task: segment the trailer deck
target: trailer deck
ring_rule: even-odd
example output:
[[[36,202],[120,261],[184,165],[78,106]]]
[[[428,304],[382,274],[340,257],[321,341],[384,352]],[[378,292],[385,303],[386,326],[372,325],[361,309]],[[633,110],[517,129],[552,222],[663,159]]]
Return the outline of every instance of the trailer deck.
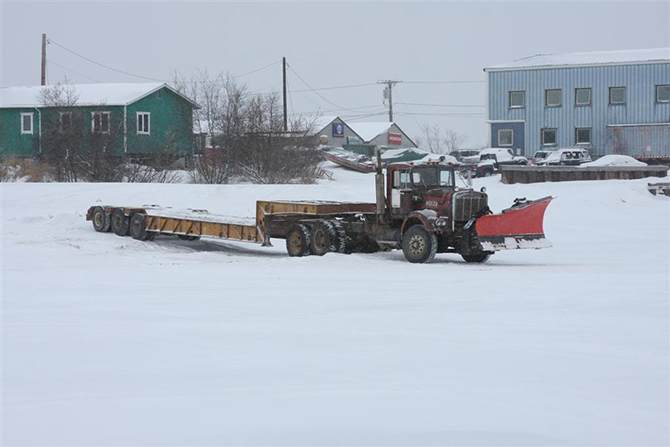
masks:
[[[357,214],[375,213],[375,203],[319,201],[256,201],[256,218],[241,217],[213,214],[205,210],[192,209],[180,210],[152,205],[138,207],[103,205],[93,206],[88,209],[86,219],[90,221],[94,220],[96,210],[101,208],[110,220],[116,210],[120,210],[126,218],[131,219],[136,214],[144,214],[146,221],[146,231],[153,236],[157,234],[166,234],[197,238],[205,237],[259,243],[270,246],[270,237],[285,238],[288,229],[295,221],[310,218],[316,219]],[[103,222],[99,227],[108,232],[111,225]]]

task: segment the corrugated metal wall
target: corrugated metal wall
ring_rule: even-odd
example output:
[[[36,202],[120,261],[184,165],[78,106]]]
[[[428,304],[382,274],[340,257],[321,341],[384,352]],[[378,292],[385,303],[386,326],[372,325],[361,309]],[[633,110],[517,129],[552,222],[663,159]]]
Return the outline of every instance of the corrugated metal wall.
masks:
[[[507,71],[489,71],[489,120],[499,121],[514,120],[525,120],[526,153],[531,154],[541,148],[541,128],[557,128],[557,147],[575,146],[575,127],[592,127],[591,145],[587,147],[596,155],[614,153],[613,140],[608,137],[607,125],[622,124],[670,123],[670,103],[657,103],[655,97],[656,85],[670,84],[670,63],[542,69]],[[609,87],[627,86],[626,105],[609,105]],[[545,89],[562,89],[562,105],[558,107],[545,107],[544,99]],[[510,109],[508,102],[509,91],[525,90],[525,107],[521,109]],[[592,88],[591,106],[575,106],[575,88]],[[659,146],[667,144],[668,133],[653,132],[654,138],[661,138],[653,144]]]

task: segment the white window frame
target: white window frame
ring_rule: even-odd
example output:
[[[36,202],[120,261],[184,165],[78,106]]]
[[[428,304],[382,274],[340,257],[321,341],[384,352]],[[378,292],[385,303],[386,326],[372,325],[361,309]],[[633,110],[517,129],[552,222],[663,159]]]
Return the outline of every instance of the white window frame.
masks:
[[[665,100],[660,100],[659,97],[659,88],[662,87],[668,87],[666,88],[670,89],[670,84],[660,84],[655,86],[655,98],[657,103],[666,103],[670,102],[670,98]]]
[[[95,112],[91,112],[91,133],[108,134],[110,133],[111,125],[111,112],[107,111],[93,111]],[[108,127],[107,131],[99,130],[101,131],[96,132],[95,129],[95,116],[98,115],[103,115],[103,114],[108,116]],[[102,128],[102,119],[100,122]]]
[[[34,133],[34,114],[32,113],[20,113],[20,117],[21,135],[33,135]],[[30,119],[30,130],[28,131],[24,129],[24,117],[29,115]]]
[[[514,133],[513,129],[498,129],[497,135],[498,139],[497,141],[499,147],[512,147],[514,144]],[[502,144],[501,141],[501,132],[510,132],[511,134],[511,143],[509,144]]]
[[[509,91],[509,95],[508,99],[509,103],[509,108],[525,108],[525,91],[522,91],[516,90],[514,91]],[[512,102],[512,95],[514,94],[518,94],[518,93],[522,94],[523,100],[521,105],[513,105]]]
[[[609,87],[609,105],[626,105],[627,103],[627,87],[625,86],[612,86],[614,87]],[[616,102],[616,103],[612,101],[612,91],[615,89],[623,89],[624,91],[624,97],[623,102]]]
[[[558,133],[557,128],[544,128],[542,129],[541,130],[541,145],[544,147],[550,147],[557,146],[558,140]],[[554,140],[556,140],[552,143],[545,143],[545,132],[547,131],[554,131],[555,136]]]
[[[137,134],[140,135],[150,135],[151,127],[151,113],[149,112],[136,112],[136,120]],[[148,129],[146,129],[140,130],[139,121],[139,117],[145,115],[149,116],[148,117],[147,123],[148,125]],[[142,120],[142,123],[144,123],[144,120]]]
[[[562,105],[562,89],[546,89],[545,92],[545,107],[561,107]],[[559,92],[559,100],[558,104],[548,104],[548,100],[547,102],[549,92],[553,92],[555,91]]]
[[[575,144],[578,145],[591,145],[592,137],[592,128],[590,127],[576,127],[575,130]],[[589,141],[587,142],[579,142],[579,140],[578,135],[580,130],[588,130],[589,132]]]
[[[592,88],[588,87],[577,87],[579,88],[575,88],[575,105],[578,106],[590,106],[592,103]],[[580,91],[581,90],[588,90],[589,94],[589,101],[586,103],[582,103],[578,102],[578,91]]]

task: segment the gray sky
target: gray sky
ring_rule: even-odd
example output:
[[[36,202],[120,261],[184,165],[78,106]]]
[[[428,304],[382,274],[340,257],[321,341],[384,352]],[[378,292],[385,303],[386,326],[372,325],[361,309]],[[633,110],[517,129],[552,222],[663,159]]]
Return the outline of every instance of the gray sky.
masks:
[[[289,65],[313,88],[368,84],[384,78],[404,80],[394,91],[395,121],[412,137],[419,135],[419,123],[437,124],[469,135],[466,145],[484,145],[486,134],[482,107],[441,107],[401,103],[484,106],[483,68],[534,54],[661,47],[670,46],[670,2],[370,2],[366,3],[256,2],[232,3],[216,2],[4,2],[1,6],[1,86],[39,85],[41,33],[77,53],[114,68],[150,78],[171,79],[174,69],[188,76],[198,68],[214,73],[221,71],[235,75],[250,72],[286,57]],[[293,72],[289,70],[290,112],[359,117],[350,120],[383,121],[387,119],[382,102],[382,85],[318,91],[325,99],[310,90]],[[51,44],[48,48],[48,79],[51,84],[64,79],[65,74],[72,83],[107,82],[144,82],[140,79],[102,68]],[[251,91],[280,91],[282,66],[278,63],[241,79]],[[419,83],[428,81],[476,81],[471,83]],[[360,115],[380,113],[366,118]]]

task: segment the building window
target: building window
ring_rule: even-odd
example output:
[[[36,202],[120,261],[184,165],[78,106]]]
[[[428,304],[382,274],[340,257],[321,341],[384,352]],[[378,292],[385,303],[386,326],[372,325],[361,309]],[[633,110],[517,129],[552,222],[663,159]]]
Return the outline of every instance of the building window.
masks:
[[[659,102],[670,102],[670,85],[657,85],[656,88],[656,101]]]
[[[498,132],[498,145],[502,147],[503,146],[513,146],[513,130],[511,129],[499,129]]]
[[[610,87],[609,92],[609,103],[612,105],[619,105],[626,104],[626,87]]]
[[[588,128],[576,128],[575,136],[575,140],[576,144],[581,145],[590,145],[591,143],[591,129],[590,127]]]
[[[551,89],[549,90],[545,90],[545,103],[546,107],[557,107],[561,106],[561,101],[562,89]]]
[[[64,132],[69,131],[71,130],[73,121],[73,112],[60,112],[59,114],[60,126],[60,131]]]
[[[92,133],[104,133],[108,134],[110,131],[110,112],[92,112]]]
[[[32,135],[33,133],[33,114],[31,113],[21,113],[21,134],[28,134]]]
[[[525,107],[525,91],[510,91],[509,94],[509,108],[521,108]]]
[[[159,90],[158,89],[157,96],[159,99],[162,98],[162,90],[163,89]]]
[[[591,88],[576,88],[575,91],[575,105],[580,106],[591,105]]]
[[[137,134],[150,134],[150,113],[146,112],[137,112]]]
[[[541,138],[543,146],[555,146],[557,143],[557,129],[553,128],[541,129]]]

